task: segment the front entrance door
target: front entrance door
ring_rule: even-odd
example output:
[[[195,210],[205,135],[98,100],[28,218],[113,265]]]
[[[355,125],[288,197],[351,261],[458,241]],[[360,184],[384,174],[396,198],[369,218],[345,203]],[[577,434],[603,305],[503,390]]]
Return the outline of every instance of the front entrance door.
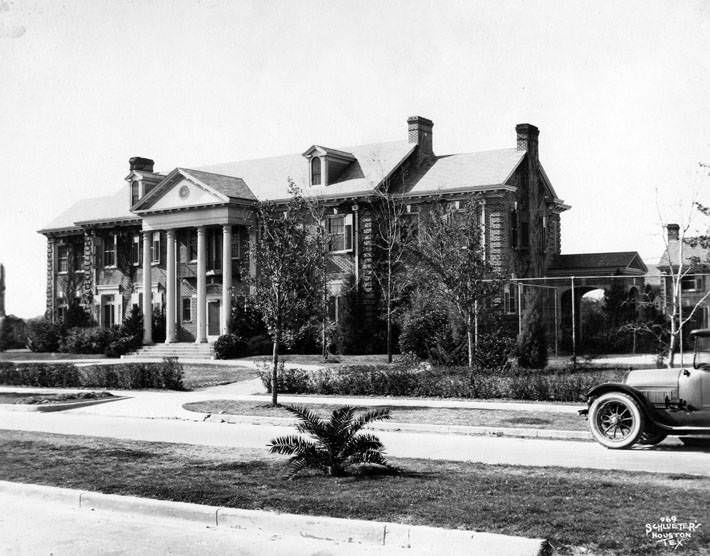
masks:
[[[208,336],[219,336],[220,332],[220,314],[221,300],[211,300],[207,302],[208,312],[208,330],[207,332]]]

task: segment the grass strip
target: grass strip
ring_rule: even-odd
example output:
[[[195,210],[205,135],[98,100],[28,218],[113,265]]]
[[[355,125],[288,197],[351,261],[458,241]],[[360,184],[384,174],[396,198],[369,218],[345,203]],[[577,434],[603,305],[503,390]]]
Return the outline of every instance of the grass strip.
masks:
[[[661,516],[676,515],[679,520],[697,520],[705,525],[683,548],[683,554],[701,554],[710,541],[706,528],[710,520],[710,485],[705,478],[677,475],[663,477],[652,474],[617,471],[576,470],[407,460],[392,460],[405,471],[396,476],[329,478],[309,474],[289,482],[285,460],[264,456],[262,451],[141,442],[14,431],[0,431],[0,479],[6,480],[222,506],[349,518],[369,519],[548,538],[560,554],[580,554],[583,546],[587,553],[617,555],[667,553],[667,549],[656,544],[645,535],[645,524],[657,522]]]
[[[538,411],[517,411],[474,409],[438,408],[402,406],[392,405],[375,406],[377,409],[388,408],[392,411],[392,421],[399,423],[502,427],[583,431],[587,430],[587,420],[575,414],[550,414]],[[183,407],[188,410],[201,413],[256,416],[293,418],[292,414],[280,406],[275,407],[270,404],[259,402],[228,400],[210,400],[186,403]],[[296,405],[305,405],[322,417],[329,416],[335,406],[331,405],[309,403],[306,399]],[[375,409],[373,407],[355,406],[359,410]]]
[[[0,393],[0,404],[29,404],[33,405],[40,404],[53,404],[80,401],[111,398],[114,397],[110,392],[102,391],[98,392],[90,391],[85,392],[69,393],[49,393],[37,394],[17,392],[4,392]]]

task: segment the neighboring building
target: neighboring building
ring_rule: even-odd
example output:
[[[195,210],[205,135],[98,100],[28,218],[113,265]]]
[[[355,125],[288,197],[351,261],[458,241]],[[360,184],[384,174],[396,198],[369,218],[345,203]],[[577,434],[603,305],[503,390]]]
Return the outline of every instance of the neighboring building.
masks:
[[[680,295],[683,318],[687,317],[698,303],[700,304],[695,313],[689,328],[704,328],[710,326],[710,265],[710,249],[703,247],[693,238],[685,238],[681,243],[680,232],[680,225],[670,223],[667,227],[667,247],[661,256],[657,266],[661,276],[661,287],[663,302],[666,312],[671,312],[673,280],[671,274],[677,277],[680,264],[681,268]]]
[[[5,272],[4,265],[0,264],[0,319],[6,317],[5,304]]]
[[[120,323],[134,305],[142,308],[146,320],[155,312],[165,313],[167,342],[186,341],[204,342],[227,331],[232,297],[247,294],[241,272],[257,272],[248,248],[256,239],[252,226],[257,201],[287,201],[290,180],[300,187],[304,196],[317,196],[328,208],[327,224],[332,238],[330,289],[336,308],[349,280],[358,284],[373,316],[376,302],[372,272],[374,255],[373,222],[378,192],[388,190],[406,197],[408,217],[416,222],[420,210],[434,199],[463,202],[475,194],[480,204],[480,216],[486,253],[498,269],[513,277],[543,276],[561,249],[560,213],[569,208],[557,196],[538,159],[538,128],[526,123],[515,127],[517,138],[514,148],[439,156],[433,153],[433,122],[418,116],[407,119],[407,140],[334,149],[314,143],[299,154],[214,165],[196,169],[178,168],[162,174],[155,171],[153,160],[137,157],[131,158],[127,183],[112,196],[80,201],[40,231],[47,237],[47,317],[60,320],[70,298],[76,296],[102,327]],[[151,343],[150,327],[146,327],[145,343]]]

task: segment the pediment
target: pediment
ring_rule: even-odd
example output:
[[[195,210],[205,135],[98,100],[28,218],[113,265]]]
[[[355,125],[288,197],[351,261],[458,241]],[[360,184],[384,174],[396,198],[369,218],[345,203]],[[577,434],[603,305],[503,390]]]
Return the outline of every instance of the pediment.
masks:
[[[163,211],[219,205],[229,201],[229,198],[220,192],[205,184],[187,172],[177,168],[167,176],[147,195],[136,203],[131,210],[135,212]]]

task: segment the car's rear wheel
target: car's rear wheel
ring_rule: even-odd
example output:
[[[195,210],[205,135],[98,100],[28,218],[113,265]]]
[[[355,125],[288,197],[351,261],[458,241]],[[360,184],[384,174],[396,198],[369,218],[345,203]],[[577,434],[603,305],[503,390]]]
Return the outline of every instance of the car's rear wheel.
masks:
[[[593,400],[589,410],[589,422],[591,433],[598,442],[610,449],[619,449],[628,448],[638,441],[644,428],[644,416],[635,401],[629,396],[621,392],[608,392]]]

